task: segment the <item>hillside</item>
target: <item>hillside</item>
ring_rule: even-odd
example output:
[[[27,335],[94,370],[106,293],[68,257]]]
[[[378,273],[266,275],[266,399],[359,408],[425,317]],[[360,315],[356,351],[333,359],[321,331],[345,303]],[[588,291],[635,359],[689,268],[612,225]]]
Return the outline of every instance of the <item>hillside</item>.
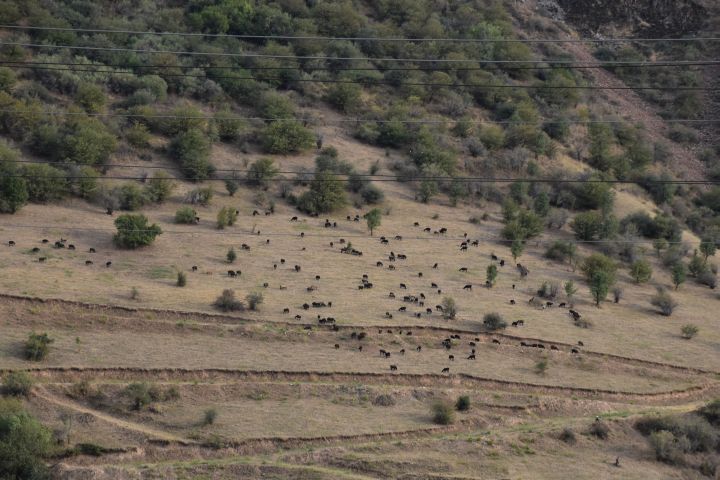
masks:
[[[0,474],[27,478],[433,478],[713,478],[720,470],[718,416],[720,334],[712,307],[718,303],[716,254],[720,230],[720,149],[717,145],[717,4],[702,1],[388,0],[226,0],[94,2],[56,0],[0,1],[0,378]]]

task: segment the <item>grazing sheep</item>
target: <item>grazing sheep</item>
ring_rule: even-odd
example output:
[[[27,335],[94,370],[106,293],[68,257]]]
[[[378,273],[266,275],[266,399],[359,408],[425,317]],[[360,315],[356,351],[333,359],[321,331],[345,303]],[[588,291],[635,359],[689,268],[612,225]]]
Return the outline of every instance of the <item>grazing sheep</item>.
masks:
[[[306,303],[305,302],[302,306],[302,307],[304,310],[308,310],[310,307],[310,305]]]
[[[405,312],[407,309],[407,307],[403,306],[401,307],[399,307],[398,311],[403,312]]]
[[[227,273],[228,276],[231,277],[236,277],[236,275],[235,271],[231,270],[228,270]]]
[[[86,260],[85,263],[86,267],[87,266],[93,265],[93,262],[90,260]]]
[[[111,261],[107,261],[106,264],[106,268],[110,268],[112,266],[112,262]]]
[[[280,261],[281,264],[285,264],[285,259],[283,258],[281,258]]]
[[[559,351],[558,347],[554,345],[551,345],[550,348],[552,350]]]
[[[513,299],[511,299],[509,303],[512,305],[515,305],[516,303],[517,302]]]
[[[468,268],[466,267],[461,267],[459,270],[459,272],[467,272],[468,270]]]
[[[448,358],[450,361],[454,361],[455,358],[454,355],[449,355]]]
[[[572,354],[579,354],[579,350],[576,348],[572,348],[571,351]]]
[[[469,360],[476,360],[476,356],[475,354],[471,354],[466,358]]]
[[[466,284],[463,288],[463,290],[472,290],[472,285],[470,284]]]
[[[383,267],[383,262],[379,261],[376,264],[377,267]]]
[[[493,253],[492,255],[491,253],[491,258],[493,261],[497,261],[498,259],[498,257]]]
[[[334,347],[335,349],[339,349],[340,347],[340,345],[339,344],[335,344]]]
[[[301,270],[301,266],[297,265],[295,265],[294,268],[295,272],[300,272]]]
[[[38,261],[41,263],[45,262],[47,258],[48,257],[40,257],[39,256]]]
[[[69,246],[68,244],[68,249],[70,250],[74,250],[76,249],[75,245],[71,244]]]
[[[442,369],[441,373],[449,373],[450,371],[449,367],[446,367]]]
[[[290,313],[290,309],[288,308],[284,308],[283,311],[284,314],[288,314]]]
[[[393,371],[397,371],[397,366],[395,365],[390,365],[390,370]]]
[[[579,341],[577,342],[578,346],[584,346],[584,343],[581,341]]]
[[[44,244],[50,243],[49,242],[49,240],[48,239],[44,239],[40,242]]]
[[[301,318],[301,314],[300,316],[299,314],[295,316],[295,320],[301,320],[302,316]]]
[[[298,221],[298,217],[297,216],[293,216],[290,220],[292,222],[296,222]]]
[[[407,287],[404,283],[400,283],[400,285],[399,285],[401,289],[407,289]]]
[[[34,247],[32,250],[33,253],[37,253],[41,250],[37,247]]]
[[[495,344],[500,344],[500,341],[497,339],[492,339],[492,343]]]
[[[416,347],[416,351],[419,352],[422,350],[422,346],[419,345]]]

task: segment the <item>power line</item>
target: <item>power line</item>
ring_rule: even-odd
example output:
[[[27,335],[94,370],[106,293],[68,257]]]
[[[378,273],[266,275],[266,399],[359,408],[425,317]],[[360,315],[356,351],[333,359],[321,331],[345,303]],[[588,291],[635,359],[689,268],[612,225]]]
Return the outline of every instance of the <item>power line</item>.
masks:
[[[398,182],[403,183],[419,181],[449,181],[465,183],[517,183],[572,184],[584,183],[597,184],[633,184],[642,183],[668,185],[720,185],[720,180],[655,180],[644,182],[636,180],[610,179],[560,179],[538,178],[517,178],[469,177],[435,176],[405,176],[399,175],[391,176],[385,178],[371,178],[375,182]],[[73,180],[93,179],[100,180],[135,180],[148,181],[149,177],[144,176],[96,175],[77,175],[73,174],[61,175],[10,174],[2,176],[6,178],[58,179]],[[325,181],[347,182],[351,175],[323,172],[332,175]],[[207,181],[240,181],[252,179],[240,179],[236,177],[209,177]],[[281,178],[265,178],[263,182],[286,182],[293,179]],[[300,175],[314,175],[314,172],[288,172]],[[343,176],[347,178],[337,178]]]
[[[300,238],[300,234],[293,233],[271,232],[259,233],[255,232],[211,231],[169,230],[163,230],[162,234],[181,235],[208,235],[257,237],[287,237]],[[403,241],[410,240],[424,240],[462,242],[466,241],[470,242],[475,239],[483,241],[493,241],[503,243],[511,243],[515,240],[510,240],[497,236],[471,237],[453,237],[437,235],[433,236],[409,236],[403,235]],[[4,228],[31,229],[49,229],[65,231],[86,231],[115,232],[117,231],[109,228],[89,227],[70,227],[58,225],[30,225],[4,224]],[[603,240],[579,240],[573,239],[573,243],[584,244],[604,244],[608,243],[627,244],[653,244],[652,240],[609,239]],[[334,235],[304,232],[304,237],[337,239],[342,238],[356,238],[376,240],[378,239],[364,235],[339,233]],[[530,239],[525,242],[532,244],[553,244],[556,240],[549,240]],[[154,230],[146,229],[128,229],[127,232],[154,232]],[[679,241],[667,241],[668,244],[682,244],[687,242]]]
[[[48,61],[40,62],[3,60],[0,64],[8,65],[20,68],[26,65],[50,65],[136,69],[159,69],[163,68],[221,70],[240,69],[254,71],[277,70],[334,71],[409,71],[432,72],[440,70],[468,71],[487,70],[487,66],[465,67],[434,67],[430,68],[410,67],[328,67],[309,65],[285,66],[241,66],[216,65],[196,66],[157,64],[132,65],[126,64],[95,64],[84,62],[54,62]],[[695,61],[666,61],[606,62],[579,62],[573,61],[566,63],[562,60],[547,59],[539,61],[550,65],[537,67],[533,66],[504,66],[503,69],[530,69],[534,70],[559,69],[584,69],[617,68],[675,67],[702,66],[711,66],[720,65],[720,61],[709,60]],[[467,63],[487,63],[482,60],[468,60]]]
[[[218,117],[207,115],[144,114],[139,114],[116,112],[103,113],[91,112],[43,111],[8,109],[0,109],[0,113],[31,114],[37,114],[53,116],[77,116],[100,117],[145,118],[187,119],[228,120],[263,121],[267,122],[284,121],[303,121],[314,122],[317,120],[308,118],[279,117],[224,116]],[[622,124],[630,122],[625,120],[572,120],[574,119],[531,121],[516,121],[510,120],[504,121],[466,119],[413,120],[390,120],[363,118],[347,119],[336,119],[322,120],[321,123],[328,124],[360,123],[364,122],[377,123],[430,124],[439,124],[465,122],[476,124],[520,125],[553,124]],[[720,119],[664,119],[668,123],[720,123]]]
[[[146,49],[136,49],[116,47],[103,47],[68,45],[56,45],[13,42],[0,42],[0,45],[19,46],[34,48],[79,50],[124,52],[158,54],[169,54],[195,56],[209,56],[247,58],[266,58],[298,60],[359,61],[375,62],[379,61],[417,63],[468,63],[477,62],[487,64],[517,64],[522,65],[547,63],[549,60],[500,60],[478,59],[433,59],[378,57],[338,57],[316,56],[304,56],[250,53],[182,51]],[[558,60],[551,62],[557,64],[573,64],[578,62]],[[612,62],[618,65],[638,63],[634,61],[621,62]]]
[[[259,35],[177,32],[96,29],[61,27],[29,26],[13,25],[0,25],[0,28],[22,30],[47,31],[67,31],[85,33],[102,33],[140,35],[224,38],[280,40],[360,41],[395,42],[441,42],[464,43],[530,43],[534,44],[543,43],[613,43],[636,42],[697,42],[720,41],[720,37],[653,38],[591,38],[569,39],[496,39],[484,38],[480,39],[468,38],[411,38],[389,37],[328,37],[308,35],[304,36],[284,35]]]

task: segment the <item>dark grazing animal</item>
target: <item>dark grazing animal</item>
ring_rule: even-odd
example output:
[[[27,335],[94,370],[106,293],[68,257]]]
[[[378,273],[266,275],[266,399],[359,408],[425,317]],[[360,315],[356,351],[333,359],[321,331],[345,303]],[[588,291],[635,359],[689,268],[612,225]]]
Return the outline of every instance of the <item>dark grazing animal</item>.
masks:
[[[32,250],[33,253],[37,253],[41,250],[37,247],[34,247]]]
[[[492,343],[495,344],[500,344],[500,341],[497,339],[492,339]]]
[[[40,257],[39,256],[38,261],[41,263],[45,262],[47,258],[48,257]]]
[[[390,370],[393,371],[397,371],[398,367],[395,365],[390,365]]]
[[[450,361],[454,361],[455,358],[454,355],[449,355],[448,358]]]
[[[476,356],[475,354],[471,354],[466,358],[469,360],[476,360]]]
[[[576,348],[572,348],[571,351],[571,353],[575,354],[579,354],[579,350]]]
[[[93,247],[89,248],[89,253],[96,253],[96,252],[95,248],[91,248]]]
[[[449,373],[450,371],[449,367],[446,367],[442,369],[441,373]]]
[[[112,263],[113,262],[109,261],[107,262],[106,263],[106,268],[107,268],[111,267]]]
[[[94,264],[93,263],[91,260],[86,260],[85,263],[85,265],[89,266]]]
[[[194,265],[193,267],[192,265],[192,271],[194,271],[194,272],[198,270],[198,267]]]
[[[467,284],[462,288],[465,290],[472,290],[472,286],[471,284]]]
[[[459,272],[466,272],[468,271],[467,267],[461,267],[459,270]]]

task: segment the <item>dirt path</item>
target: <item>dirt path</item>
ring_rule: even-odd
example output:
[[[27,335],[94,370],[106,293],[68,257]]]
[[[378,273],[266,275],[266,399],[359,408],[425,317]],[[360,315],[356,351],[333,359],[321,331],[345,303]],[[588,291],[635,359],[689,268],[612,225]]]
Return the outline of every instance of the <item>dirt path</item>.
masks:
[[[173,442],[183,445],[193,445],[197,443],[187,439],[156,429],[132,422],[126,421],[94,409],[89,408],[72,401],[60,398],[51,394],[41,387],[36,387],[33,392],[36,397],[52,404],[78,412],[91,415],[96,418],[124,429],[140,433],[152,439]]]

